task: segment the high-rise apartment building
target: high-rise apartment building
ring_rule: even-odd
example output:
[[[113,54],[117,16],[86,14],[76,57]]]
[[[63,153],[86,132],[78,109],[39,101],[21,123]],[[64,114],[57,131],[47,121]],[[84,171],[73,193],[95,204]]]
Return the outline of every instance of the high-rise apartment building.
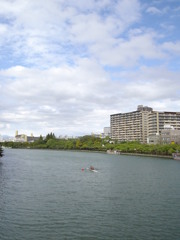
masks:
[[[112,139],[116,139],[120,141],[138,141],[142,143],[146,143],[155,136],[159,135],[160,134],[162,129],[164,129],[164,126],[168,124],[174,127],[174,129],[180,130],[180,112],[163,112],[153,111],[153,109],[152,108],[141,105],[139,105],[136,111],[131,112],[127,113],[120,113],[111,115],[110,118],[111,133]]]

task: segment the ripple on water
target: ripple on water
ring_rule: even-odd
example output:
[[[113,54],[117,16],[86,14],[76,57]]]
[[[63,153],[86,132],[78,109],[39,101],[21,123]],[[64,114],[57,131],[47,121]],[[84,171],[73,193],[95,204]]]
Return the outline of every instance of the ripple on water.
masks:
[[[180,173],[180,164],[172,161],[157,159],[122,156],[110,156],[105,154],[56,151],[26,150],[19,150],[7,149],[0,165],[0,240],[22,239],[31,240],[36,239],[40,240],[53,239],[100,239],[104,240],[109,239],[140,239],[175,240],[180,239]],[[91,164],[98,168],[98,173],[92,173],[88,171],[81,171],[82,167],[89,167]]]

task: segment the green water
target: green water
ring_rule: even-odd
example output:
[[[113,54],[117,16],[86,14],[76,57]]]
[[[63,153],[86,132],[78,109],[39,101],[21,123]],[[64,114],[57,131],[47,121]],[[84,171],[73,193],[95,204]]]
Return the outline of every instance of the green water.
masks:
[[[100,239],[104,240],[109,239],[115,240],[118,239],[137,239],[176,240],[180,239],[180,161],[176,161],[168,159],[114,155],[95,153],[37,150],[23,150],[5,149],[5,155],[0,161],[0,240],[50,240],[67,239],[80,240]],[[82,172],[81,168],[88,168],[91,164],[99,171],[95,173],[86,170]]]

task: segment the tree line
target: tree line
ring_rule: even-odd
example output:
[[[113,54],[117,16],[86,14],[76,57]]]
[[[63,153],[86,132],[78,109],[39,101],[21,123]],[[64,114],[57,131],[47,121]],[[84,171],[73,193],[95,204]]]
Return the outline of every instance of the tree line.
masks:
[[[78,150],[99,151],[106,152],[107,150],[118,151],[122,153],[133,153],[140,154],[161,155],[165,155],[170,156],[176,152],[180,152],[180,144],[168,144],[164,145],[156,144],[158,145],[142,144],[136,141],[132,142],[123,142],[119,143],[118,141],[113,141],[108,137],[103,139],[98,137],[92,136],[85,136],[77,138],[67,139],[60,139],[56,138],[54,134],[50,132],[44,139],[41,135],[38,141],[32,142],[6,142],[2,145],[6,147],[16,148],[20,148],[41,149],[45,149],[68,150]]]

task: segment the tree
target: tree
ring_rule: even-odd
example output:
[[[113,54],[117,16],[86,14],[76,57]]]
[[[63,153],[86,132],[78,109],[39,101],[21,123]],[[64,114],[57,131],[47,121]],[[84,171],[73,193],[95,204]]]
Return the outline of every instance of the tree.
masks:
[[[82,144],[79,139],[77,139],[76,144],[76,148],[79,149],[81,148]]]
[[[51,132],[49,135],[48,133],[45,140],[48,141],[50,139],[56,139],[55,134]]]

